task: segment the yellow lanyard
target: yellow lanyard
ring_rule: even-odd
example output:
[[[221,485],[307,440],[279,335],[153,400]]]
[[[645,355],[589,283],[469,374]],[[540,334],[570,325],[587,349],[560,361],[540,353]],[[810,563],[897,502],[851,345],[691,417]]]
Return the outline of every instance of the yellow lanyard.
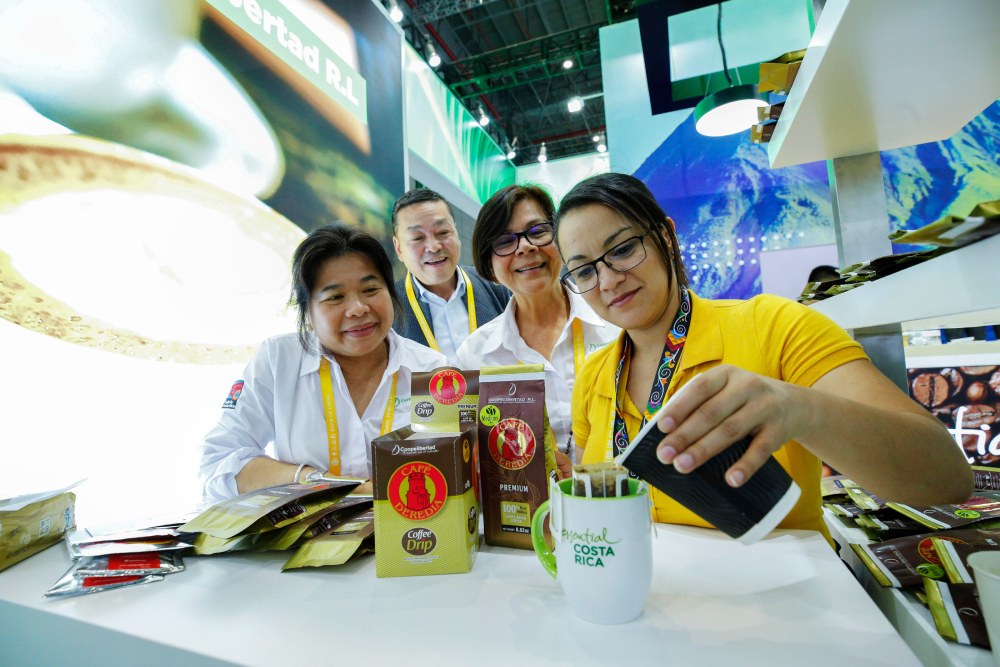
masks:
[[[328,472],[339,476],[341,468],[340,444],[335,402],[330,364],[327,358],[323,357],[321,361],[320,378],[328,437],[329,467]],[[393,373],[389,398],[386,404],[381,427],[380,435],[384,435],[392,430],[398,373]]]
[[[440,351],[432,330],[418,302],[412,282],[412,276],[408,271],[405,283],[406,292],[409,304],[430,347],[436,351]],[[467,307],[469,320],[469,334],[478,329],[477,324],[473,285],[465,271],[459,267],[466,284]]]
[[[579,375],[585,359],[585,346],[581,320],[575,318],[572,324],[572,332],[574,356],[574,367],[575,373],[574,378]]]

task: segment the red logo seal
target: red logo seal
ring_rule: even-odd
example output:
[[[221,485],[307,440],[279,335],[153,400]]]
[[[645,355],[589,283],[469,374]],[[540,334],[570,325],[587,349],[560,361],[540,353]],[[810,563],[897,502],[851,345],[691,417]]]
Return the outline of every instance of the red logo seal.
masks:
[[[927,562],[937,565],[941,564],[940,558],[937,554],[930,537],[920,541],[917,546],[918,554]],[[936,537],[964,545],[966,541],[952,537],[934,535]]]
[[[437,402],[443,405],[450,405],[458,402],[465,396],[467,388],[466,380],[462,374],[454,370],[446,369],[433,374],[429,384],[429,393]]]
[[[522,468],[532,460],[536,449],[536,441],[534,433],[527,423],[517,418],[508,418],[500,421],[489,431],[488,444],[490,453],[495,462],[505,469],[514,470]]]
[[[433,516],[441,510],[445,504],[448,493],[446,480],[440,470],[430,464],[422,462],[412,462],[399,467],[392,475],[388,485],[388,498],[394,510],[406,519],[417,521],[423,521]]]

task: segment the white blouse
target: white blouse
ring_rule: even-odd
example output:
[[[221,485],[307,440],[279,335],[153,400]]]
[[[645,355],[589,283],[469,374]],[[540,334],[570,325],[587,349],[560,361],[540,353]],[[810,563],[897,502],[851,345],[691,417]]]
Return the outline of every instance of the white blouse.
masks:
[[[205,501],[215,502],[238,495],[235,477],[250,459],[265,455],[288,463],[305,464],[325,471],[330,467],[327,432],[320,379],[320,356],[303,350],[296,334],[283,334],[264,341],[242,374],[242,390],[236,400],[226,399],[218,423],[206,436],[201,447],[200,473]],[[391,391],[393,374],[398,373],[392,428],[397,429],[409,424],[411,373],[432,370],[447,364],[445,356],[425,346],[399,336],[390,329],[388,364],[378,387],[363,415],[359,417],[339,366],[335,360],[329,358],[341,452],[341,475],[370,477],[370,442],[380,434],[387,401]]]
[[[569,299],[570,308],[569,317],[553,349],[549,360],[524,342],[516,322],[516,298],[512,298],[502,314],[470,334],[457,353],[460,368],[474,370],[486,366],[525,364],[543,364],[545,371],[545,399],[548,418],[557,446],[573,460],[575,448],[571,444],[572,426],[571,397],[576,373],[572,324],[575,319],[580,319],[583,336],[584,354],[588,355],[618,338],[620,329],[601,319],[580,296],[563,288]]]

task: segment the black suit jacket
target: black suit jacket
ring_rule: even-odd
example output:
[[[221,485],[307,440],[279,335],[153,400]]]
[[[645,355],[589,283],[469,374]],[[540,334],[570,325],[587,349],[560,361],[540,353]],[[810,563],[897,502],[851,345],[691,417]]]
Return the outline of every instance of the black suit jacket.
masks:
[[[462,266],[473,286],[474,300],[476,307],[477,325],[481,326],[500,315],[506,307],[512,294],[506,287],[482,278],[472,266]],[[395,283],[395,288],[403,307],[396,330],[402,336],[425,345],[429,345],[406,296],[405,276]],[[418,303],[428,324],[433,328],[429,306],[418,299]]]

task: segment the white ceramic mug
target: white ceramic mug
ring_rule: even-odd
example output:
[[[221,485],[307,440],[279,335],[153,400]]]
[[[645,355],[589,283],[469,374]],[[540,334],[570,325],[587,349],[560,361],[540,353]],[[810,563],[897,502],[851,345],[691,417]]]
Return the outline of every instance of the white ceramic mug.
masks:
[[[652,567],[651,514],[648,486],[643,482],[629,479],[630,495],[622,497],[590,498],[571,495],[573,480],[567,479],[550,485],[550,499],[540,506],[533,517],[531,530],[533,545],[541,563],[552,576],[558,580],[570,607],[577,616],[594,623],[615,624],[630,621],[642,613],[651,583]],[[551,532],[555,542],[555,554],[546,545],[543,531],[544,517],[549,515]]]
[[[971,554],[968,558],[968,564],[972,568],[984,619],[991,645],[994,664],[1000,667],[1000,551],[984,551]]]

